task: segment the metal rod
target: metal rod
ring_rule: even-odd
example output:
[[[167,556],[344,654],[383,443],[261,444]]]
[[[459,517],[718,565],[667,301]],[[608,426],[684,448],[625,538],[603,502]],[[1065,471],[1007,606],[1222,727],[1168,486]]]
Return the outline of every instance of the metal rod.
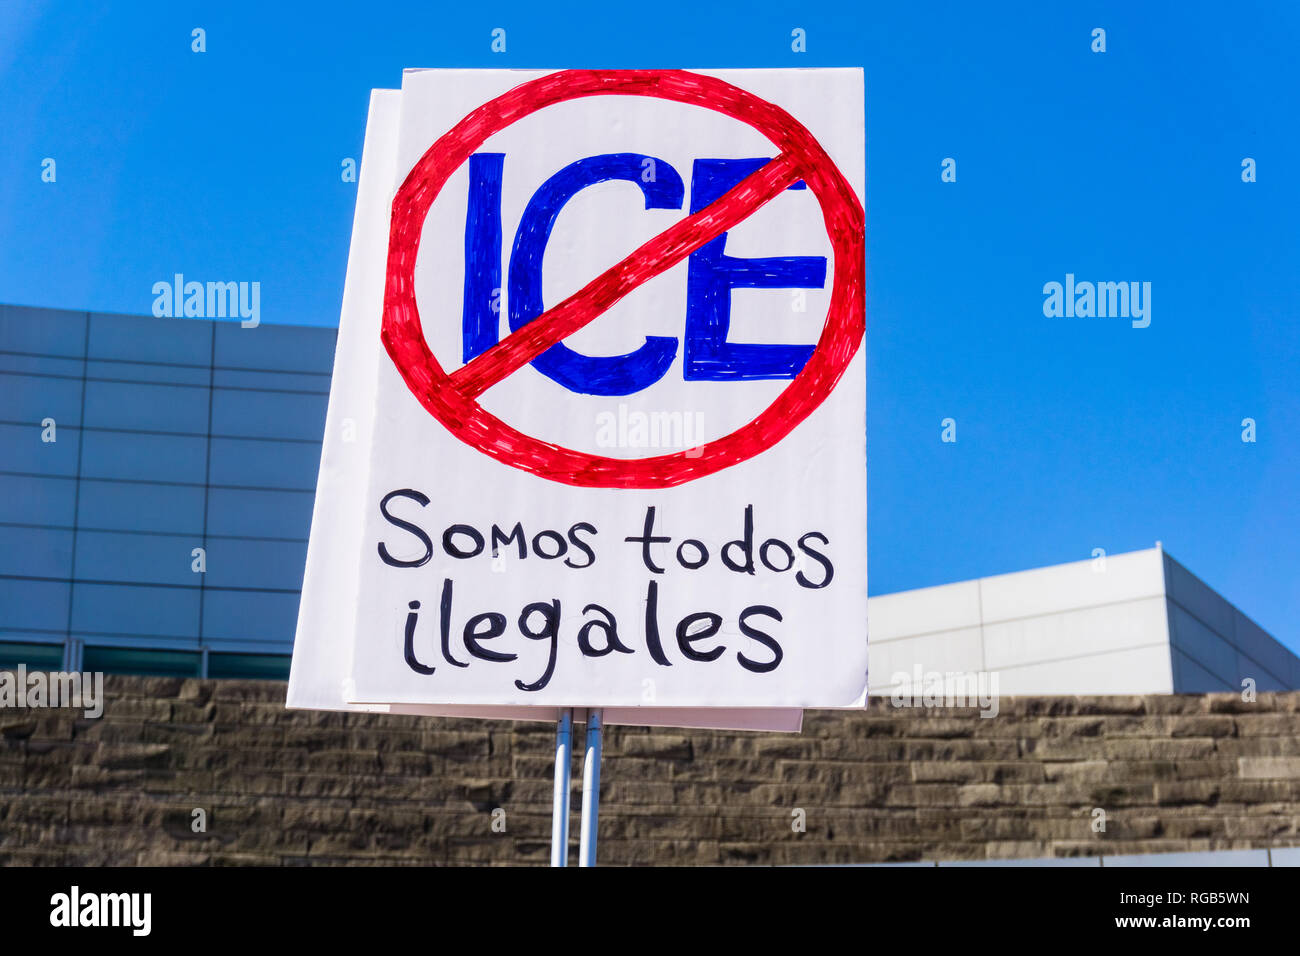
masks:
[[[567,867],[569,827],[569,808],[571,781],[571,757],[573,710],[565,707],[559,711],[556,734],[553,805],[551,867]]]
[[[590,709],[587,719],[587,742],[584,762],[579,859],[579,866],[587,867],[596,866],[596,854],[598,823],[603,713],[602,709]]]

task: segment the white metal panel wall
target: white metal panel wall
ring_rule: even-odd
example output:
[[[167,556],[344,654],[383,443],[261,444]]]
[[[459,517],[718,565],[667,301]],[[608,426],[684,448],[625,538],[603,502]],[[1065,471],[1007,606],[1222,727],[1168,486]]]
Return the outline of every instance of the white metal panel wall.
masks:
[[[886,695],[896,686],[895,674],[996,672],[998,692],[1009,695],[1170,693],[1174,688],[1161,551],[1153,549],[1078,562],[873,598],[869,604],[871,693]]]

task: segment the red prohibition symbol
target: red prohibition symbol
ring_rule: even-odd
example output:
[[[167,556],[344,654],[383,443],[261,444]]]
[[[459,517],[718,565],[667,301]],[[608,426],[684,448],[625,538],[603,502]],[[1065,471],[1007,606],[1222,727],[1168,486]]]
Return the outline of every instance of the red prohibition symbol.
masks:
[[[470,113],[425,152],[403,183],[393,201],[381,341],[407,385],[426,410],[460,440],[504,464],[565,484],[588,487],[661,488],[678,485],[737,464],[777,444],[826,399],[859,349],[864,333],[864,210],[852,188],[808,130],[784,110],[720,79],[680,70],[566,70],[521,84]],[[707,207],[677,222],[570,296],[449,375],[426,344],[415,296],[414,271],[422,228],[429,209],[448,179],[491,135],[535,111],[563,101],[595,95],[641,95],[707,108],[750,125],[777,146],[778,155]],[[572,450],[523,434],[486,411],[477,400],[482,393],[603,313],[638,286],[687,258],[692,252],[733,227],[800,179],[818,199],[834,254],[834,275],[827,317],[815,349],[802,370],[764,411],[734,432],[691,450],[637,459],[619,459]]]

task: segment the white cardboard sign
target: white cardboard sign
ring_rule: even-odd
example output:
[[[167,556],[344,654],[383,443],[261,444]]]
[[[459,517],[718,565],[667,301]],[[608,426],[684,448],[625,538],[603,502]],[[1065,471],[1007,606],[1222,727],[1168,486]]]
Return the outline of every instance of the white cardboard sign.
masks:
[[[550,715],[558,706],[605,707],[608,722],[797,728],[799,708],[860,705],[866,686],[865,379],[862,338],[862,87],[860,70],[686,71],[408,71],[401,92],[377,91],[372,103],[290,691],[290,706],[370,708],[510,717]]]

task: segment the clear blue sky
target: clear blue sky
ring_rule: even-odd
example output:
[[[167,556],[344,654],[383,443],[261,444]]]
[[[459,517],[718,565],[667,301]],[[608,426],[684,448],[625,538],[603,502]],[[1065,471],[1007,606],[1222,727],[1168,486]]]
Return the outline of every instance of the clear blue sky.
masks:
[[[340,181],[341,158],[359,157],[369,89],[397,86],[407,66],[863,66],[866,72],[870,533],[870,591],[880,593],[1140,548],[1160,539],[1174,556],[1293,648],[1300,649],[1300,178],[1299,8],[1292,4],[980,4],[738,3],[608,3],[600,13],[554,3],[259,3],[3,4],[0,8],[0,302],[148,314],[153,283],[174,273],[261,281],[264,322],[336,324],[356,187]],[[1151,281],[1152,326],[1133,330],[1125,320],[1044,318],[1042,285],[1070,273],[1090,279]],[[507,54],[489,52],[491,28],[507,29]],[[958,183],[940,183],[942,158],[958,159]],[[940,421],[957,419],[958,442],[940,443]],[[57,184],[40,182],[42,158],[57,159]],[[1258,160],[1258,183],[1241,182],[1242,158]],[[1092,28],[1106,28],[1107,53],[1090,52]],[[207,53],[190,52],[192,28],[207,30]],[[1258,421],[1258,442],[1241,442],[1242,418]],[[807,30],[807,53],[790,51],[792,28]]]

